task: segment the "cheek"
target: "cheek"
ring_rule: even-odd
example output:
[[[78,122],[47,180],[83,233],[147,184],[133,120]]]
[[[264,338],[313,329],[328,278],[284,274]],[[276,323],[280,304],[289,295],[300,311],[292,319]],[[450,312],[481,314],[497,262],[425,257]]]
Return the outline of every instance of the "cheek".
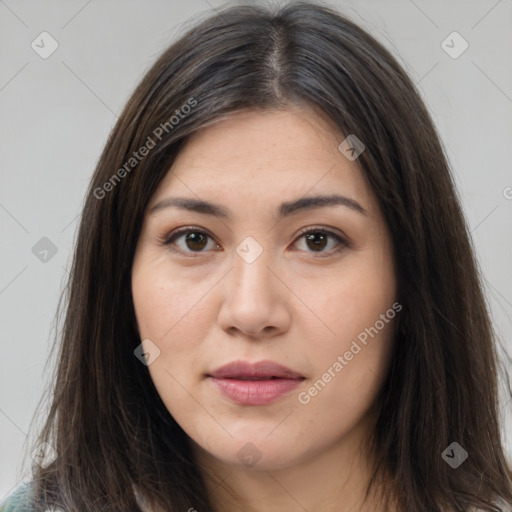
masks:
[[[396,318],[399,314],[400,305],[394,306],[396,299],[396,288],[392,260],[384,252],[369,250],[347,263],[337,276],[319,290],[309,290],[309,296],[323,322],[329,328],[322,331],[326,334],[320,336],[311,330],[308,336],[314,349],[311,353],[315,369],[311,387],[307,391],[303,403],[311,399],[310,404],[304,407],[332,410],[341,422],[357,417],[371,404],[387,372],[394,338]]]
[[[201,358],[203,349],[202,340],[206,339],[208,330],[214,320],[212,308],[208,306],[209,291],[212,286],[211,279],[199,272],[175,272],[166,261],[149,256],[135,261],[132,276],[132,291],[137,322],[141,340],[148,338],[155,343],[161,353],[148,367],[152,379],[158,391],[171,413],[175,412],[176,406],[180,411],[195,410],[185,389],[190,389],[199,369],[198,362]]]
[[[325,326],[322,343],[317,336],[310,339],[316,340],[326,348],[328,352],[333,349],[342,349],[346,343],[353,339],[367,328],[373,326],[386,311],[391,308],[396,299],[396,289],[395,278],[391,260],[386,261],[373,251],[368,250],[364,254],[360,253],[353,258],[345,260],[343,267],[337,270],[334,277],[324,281],[319,286],[313,282],[307,283],[307,288],[300,293],[307,298],[312,307]]]
[[[135,261],[132,276],[132,290],[135,312],[141,340],[149,338],[159,349],[159,355],[148,367],[151,378],[160,396],[171,414],[186,417],[196,415],[195,401],[191,400],[187,390],[191,388],[191,381],[193,377],[193,369],[197,367],[196,361],[201,354],[201,340],[205,337],[209,320],[205,306],[207,297],[204,283],[196,281],[191,282],[187,277],[170,272],[169,266],[155,260],[141,258]]]
[[[367,310],[355,320],[347,316],[339,316],[335,327],[338,333],[332,340],[313,352],[315,371],[306,387],[298,397],[299,407],[304,419],[308,418],[311,422],[309,431],[313,433],[317,429],[336,435],[341,432],[348,432],[359,423],[370,409],[376,398],[387,373],[394,339],[394,319],[389,319],[387,323],[380,319],[380,314],[384,314],[393,305],[390,303],[382,309],[375,304],[372,308],[372,314]],[[326,415],[329,420],[326,424]]]
[[[172,341],[178,331],[192,329],[185,334],[185,338],[190,338],[191,333],[197,334],[206,321],[204,303],[205,295],[208,288],[208,280],[196,273],[175,272],[164,260],[142,255],[139,260],[135,260],[132,276],[132,291],[136,317],[141,337],[147,337],[163,344],[164,339]]]

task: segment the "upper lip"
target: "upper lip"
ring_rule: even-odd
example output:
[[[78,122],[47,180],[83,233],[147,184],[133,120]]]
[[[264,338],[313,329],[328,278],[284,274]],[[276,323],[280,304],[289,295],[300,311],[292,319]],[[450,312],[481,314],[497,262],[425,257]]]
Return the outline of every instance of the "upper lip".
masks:
[[[208,374],[208,376],[216,378],[288,378],[295,379],[304,378],[302,375],[284,366],[274,362],[266,360],[253,363],[241,360],[231,362],[219,368]]]

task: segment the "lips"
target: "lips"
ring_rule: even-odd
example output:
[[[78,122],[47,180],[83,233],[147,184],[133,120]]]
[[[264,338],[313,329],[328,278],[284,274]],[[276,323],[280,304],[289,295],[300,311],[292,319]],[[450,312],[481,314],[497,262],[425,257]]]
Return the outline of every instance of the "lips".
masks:
[[[244,361],[235,361],[225,365],[207,375],[219,379],[256,380],[285,379],[304,379],[302,375],[280,364],[270,361],[260,361],[255,363],[251,363]]]
[[[295,371],[271,361],[261,361],[253,364],[243,361],[235,361],[220,368],[207,375],[209,379],[222,394],[238,405],[251,406],[261,406],[270,404],[290,393],[306,378]]]

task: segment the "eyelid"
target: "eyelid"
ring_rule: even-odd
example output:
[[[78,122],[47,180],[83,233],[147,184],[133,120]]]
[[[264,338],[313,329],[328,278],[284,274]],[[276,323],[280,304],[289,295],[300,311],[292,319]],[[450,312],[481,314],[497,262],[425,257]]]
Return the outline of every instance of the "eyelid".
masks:
[[[336,254],[337,254],[347,248],[352,248],[352,243],[346,235],[337,233],[335,229],[321,226],[308,226],[307,228],[303,228],[295,237],[295,241],[298,241],[301,236],[310,233],[322,233],[334,238],[338,241],[338,246],[328,251],[315,253],[314,251],[308,251],[308,253],[313,255],[316,258],[327,258]]]
[[[294,245],[302,235],[310,233],[323,233],[336,239],[341,247],[335,248],[325,252],[320,252],[316,254],[314,251],[308,252],[318,258],[330,256],[339,252],[345,248],[352,248],[352,243],[346,235],[337,233],[331,228],[320,226],[309,226],[299,231],[294,240]],[[209,251],[191,251],[183,252],[183,250],[171,248],[172,242],[184,234],[191,232],[200,233],[205,235],[215,242],[218,247],[220,245],[213,236],[206,230],[198,226],[184,226],[174,230],[170,233],[158,239],[159,244],[166,246],[172,251],[194,257],[201,256]]]
[[[325,226],[311,226],[304,228],[297,234],[297,238],[301,236],[310,232],[315,232],[315,233],[319,232],[331,235],[348,246],[352,246],[352,242],[351,242],[349,237],[347,236],[337,228],[323,227]]]
[[[217,246],[220,245],[212,235],[206,230],[197,226],[190,225],[192,226],[185,226],[176,229],[161,238],[158,238],[158,242],[162,245],[166,246],[170,250],[181,254],[185,254],[188,256],[196,257],[207,253],[204,251],[197,251],[199,252],[189,251],[185,252],[179,249],[175,249],[171,247],[173,241],[185,234],[189,232],[200,233],[205,235],[214,241]]]

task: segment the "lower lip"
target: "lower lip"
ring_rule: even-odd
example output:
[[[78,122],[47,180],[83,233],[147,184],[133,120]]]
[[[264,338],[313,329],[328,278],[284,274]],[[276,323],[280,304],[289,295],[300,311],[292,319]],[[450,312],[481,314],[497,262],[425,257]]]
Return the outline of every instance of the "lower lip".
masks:
[[[210,377],[223,394],[236,403],[242,405],[265,405],[273,402],[282,396],[291,392],[301,383],[303,379],[274,379],[253,381]]]

